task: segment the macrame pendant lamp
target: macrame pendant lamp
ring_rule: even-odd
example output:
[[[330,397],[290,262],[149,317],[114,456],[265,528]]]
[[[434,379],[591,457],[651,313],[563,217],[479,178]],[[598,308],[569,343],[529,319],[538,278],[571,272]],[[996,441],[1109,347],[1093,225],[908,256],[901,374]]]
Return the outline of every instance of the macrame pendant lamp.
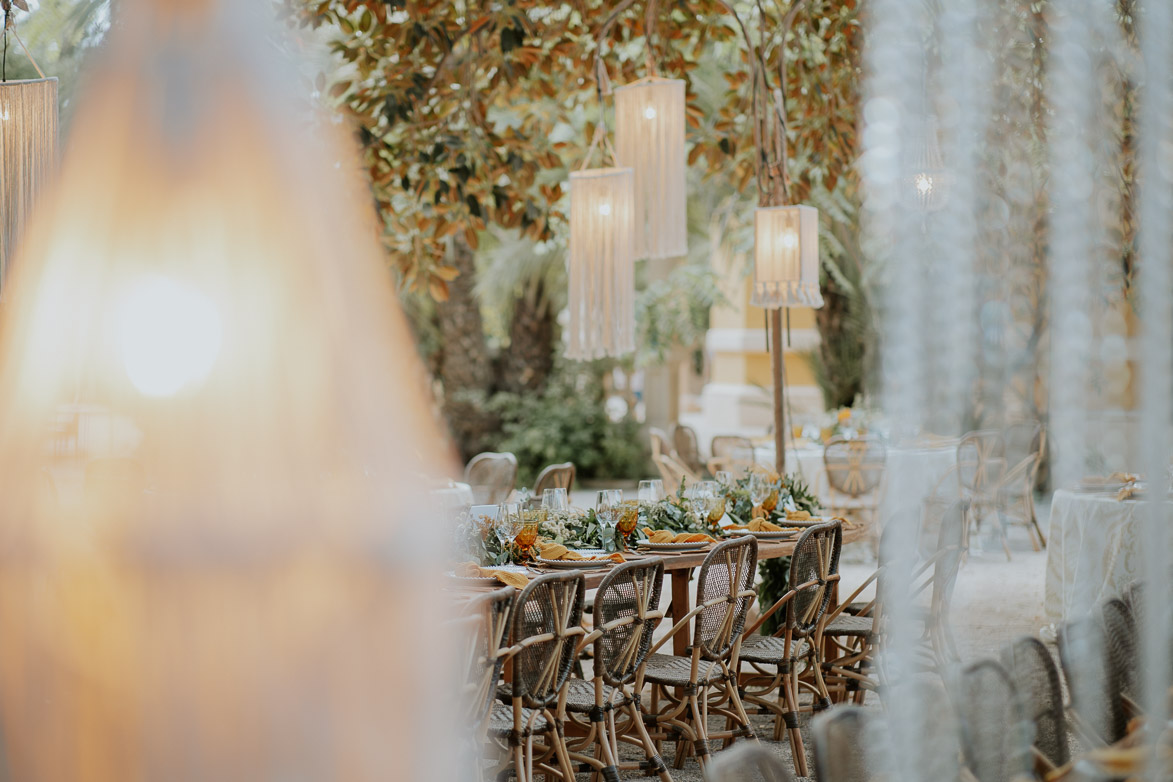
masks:
[[[685,134],[685,84],[683,80],[649,77],[614,89],[617,157],[622,164],[634,168],[635,186],[636,257],[652,259],[680,257],[687,254],[687,204]]]
[[[813,206],[788,206],[760,207],[755,210],[754,281],[751,304],[768,309],[799,307],[821,308],[824,304],[819,286],[818,211]]]
[[[566,356],[571,359],[586,360],[627,354],[634,350],[634,294],[635,226],[635,174],[631,168],[610,167],[576,171],[570,174],[570,232],[568,270],[569,315]]]
[[[0,198],[0,291],[7,279],[9,267],[22,232],[43,185],[54,171],[57,156],[58,138],[57,78],[40,78],[38,80],[0,81]]]

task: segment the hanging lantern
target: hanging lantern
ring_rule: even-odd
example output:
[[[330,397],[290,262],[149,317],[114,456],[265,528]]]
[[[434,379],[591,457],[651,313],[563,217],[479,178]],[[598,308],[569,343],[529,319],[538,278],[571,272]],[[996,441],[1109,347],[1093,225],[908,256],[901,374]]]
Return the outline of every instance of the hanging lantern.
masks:
[[[464,779],[446,771],[454,746],[438,683],[455,681],[443,639],[423,655],[417,640],[443,632],[442,549],[420,473],[436,474],[448,465],[421,367],[387,271],[362,170],[347,130],[328,122],[306,123],[305,105],[266,58],[272,32],[239,0],[122,0],[120,20],[95,63],[60,170],[25,231],[0,314],[0,458],[6,493],[0,508],[0,708],[6,774],[28,782],[229,779]]]
[[[616,154],[620,163],[634,168],[635,194],[636,257],[654,259],[681,257],[687,254],[687,203],[685,133],[685,84],[684,80],[649,77],[615,89]]]
[[[775,206],[755,209],[754,282],[751,304],[768,309],[795,307],[821,308],[823,304],[819,283],[818,210],[808,206]]]
[[[572,172],[570,176],[570,233],[568,271],[569,312],[567,357],[578,360],[587,360],[630,353],[634,350],[634,262],[635,208],[634,173],[632,169],[612,167]]]
[[[21,233],[43,184],[53,171],[57,153],[58,127],[57,92],[58,81],[55,77],[41,79],[0,82],[0,216],[0,290],[7,278],[8,269]]]

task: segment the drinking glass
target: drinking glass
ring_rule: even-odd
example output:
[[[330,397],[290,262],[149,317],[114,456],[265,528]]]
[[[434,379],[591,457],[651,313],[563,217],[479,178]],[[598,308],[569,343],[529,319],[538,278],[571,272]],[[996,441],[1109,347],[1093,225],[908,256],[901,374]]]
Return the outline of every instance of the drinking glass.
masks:
[[[548,514],[544,508],[522,509],[520,529],[515,539],[520,548],[527,549],[534,545],[538,537],[540,524],[546,520]]]
[[[638,523],[640,502],[632,500],[626,500],[621,503],[621,511],[617,529],[621,536],[626,539],[635,529]]]
[[[500,542],[502,547],[506,548],[518,535],[521,529],[521,506],[517,503],[504,503],[499,506],[497,519],[494,525],[494,532]]]
[[[542,500],[542,507],[551,512],[566,512],[569,508],[568,497],[566,488],[548,488],[543,491]]]
[[[605,552],[612,552],[616,550],[615,541],[615,531],[621,515],[622,492],[618,490],[602,490],[597,492],[596,513],[601,528],[602,546]]]
[[[711,524],[716,524],[724,516],[725,506],[725,496],[721,484],[716,481],[701,481],[700,486],[700,499],[702,506],[706,511],[707,521]]]
[[[643,480],[639,482],[638,491],[638,498],[641,503],[652,504],[661,501],[664,497],[664,488],[662,480]]]
[[[759,506],[769,497],[772,487],[763,475],[755,472],[750,474],[749,483],[749,490],[750,498],[754,506]]]

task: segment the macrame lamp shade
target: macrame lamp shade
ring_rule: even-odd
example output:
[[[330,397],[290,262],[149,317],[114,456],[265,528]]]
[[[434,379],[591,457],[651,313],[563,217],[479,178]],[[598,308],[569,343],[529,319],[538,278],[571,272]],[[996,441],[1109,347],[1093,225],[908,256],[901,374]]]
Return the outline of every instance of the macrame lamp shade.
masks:
[[[57,78],[0,82],[0,200],[0,290],[6,281],[16,246],[40,190],[55,168],[58,137]]]
[[[685,84],[683,80],[649,77],[614,90],[617,157],[621,164],[634,168],[635,194],[636,257],[654,259],[681,257],[687,254],[686,160],[685,143]]]
[[[634,342],[635,176],[631,168],[612,167],[572,172],[570,176],[570,232],[568,270],[569,311],[567,357],[576,360],[587,360],[627,354],[634,350]]]
[[[823,304],[819,284],[818,210],[808,206],[778,206],[774,207],[760,207],[755,210],[754,281],[751,304],[768,309],[796,307],[821,308]]]

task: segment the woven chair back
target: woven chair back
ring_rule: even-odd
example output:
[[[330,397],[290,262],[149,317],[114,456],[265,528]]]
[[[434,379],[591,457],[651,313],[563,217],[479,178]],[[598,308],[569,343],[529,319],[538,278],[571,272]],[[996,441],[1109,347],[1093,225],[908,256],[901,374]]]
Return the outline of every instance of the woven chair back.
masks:
[[[677,459],[692,472],[699,476],[703,474],[703,465],[700,460],[699,443],[696,433],[692,428],[681,424],[677,424],[673,426],[672,435],[673,443]]]
[[[695,618],[693,640],[700,648],[702,657],[711,661],[728,659],[735,642],[743,632],[747,613],[756,596],[753,585],[756,573],[757,555],[757,542],[752,536],[745,537],[718,543],[705,558],[699,571],[696,590],[696,606],[722,596],[726,600],[703,609]]]
[[[594,644],[596,670],[608,685],[619,686],[630,683],[646,659],[652,643],[654,630],[665,614],[659,607],[664,574],[664,560],[657,558],[625,563],[614,569],[605,577],[596,594],[594,605],[595,627],[602,633]]]
[[[750,439],[742,436],[728,435],[713,436],[711,443],[711,455],[715,458],[727,460],[753,460],[753,444]]]
[[[674,449],[669,440],[667,433],[661,429],[656,427],[648,427],[648,434],[653,457],[657,456],[661,454],[670,455],[674,454]]]
[[[1033,723],[1033,745],[1055,767],[1064,766],[1069,761],[1068,730],[1059,675],[1051,654],[1039,639],[1027,636],[1019,639],[1006,647],[1003,652],[1003,664],[1023,701],[1028,719]]]
[[[466,675],[460,705],[465,711],[463,715],[468,725],[478,725],[485,719],[494,701],[505,658],[504,651],[508,645],[510,616],[516,592],[512,586],[476,597],[467,603],[462,612],[462,626],[458,629],[462,668]]]
[[[1013,465],[1032,455],[1041,457],[1045,442],[1044,430],[1042,424],[1036,420],[1028,420],[1008,425],[1002,433],[1007,464]]]
[[[855,498],[871,493],[880,485],[884,474],[886,458],[886,445],[874,438],[867,437],[848,440],[841,437],[835,437],[828,442],[824,451],[824,462],[828,483],[836,492]]]
[[[1105,601],[1101,607],[1101,617],[1105,633],[1106,649],[1109,664],[1117,674],[1121,693],[1133,699],[1138,698],[1140,680],[1139,659],[1139,638],[1135,621],[1131,611],[1122,600],[1114,598]]]
[[[517,598],[512,619],[511,640],[514,645],[535,637],[543,639],[517,652],[513,659],[513,692],[530,708],[545,707],[555,701],[575,662],[577,640],[582,635],[581,622],[586,581],[580,572],[540,576],[529,583]]]
[[[789,590],[797,592],[786,606],[786,626],[796,638],[808,637],[816,630],[830,602],[834,580],[832,576],[837,576],[839,560],[842,544],[842,528],[839,520],[806,528],[798,539],[791,560],[789,575]]]
[[[654,457],[654,462],[661,476],[664,486],[665,492],[670,495],[674,494],[680,487],[682,483],[688,484],[696,481],[697,477],[686,466],[670,455],[665,454]]]
[[[948,610],[952,597],[962,559],[965,553],[966,504],[963,500],[952,504],[942,516],[937,541],[938,558],[934,563],[932,579],[931,610],[935,616]]]
[[[715,755],[706,773],[706,779],[710,782],[793,782],[793,777],[783,761],[772,752],[756,744],[740,744]]]
[[[496,505],[505,502],[515,488],[518,471],[517,458],[511,453],[486,452],[476,455],[466,466],[464,476],[473,491],[475,503]]]
[[[880,726],[871,719],[871,713],[860,707],[852,705],[841,705],[814,717],[811,726],[813,740],[816,777],[820,782],[869,782],[874,772],[874,764],[870,763],[867,756],[872,740],[871,733]]]
[[[575,465],[569,461],[565,463],[553,464],[545,467],[537,477],[533,490],[533,496],[540,498],[545,489],[558,488],[565,488],[569,493],[572,488],[576,473]]]
[[[1060,664],[1070,694],[1071,708],[1083,724],[1105,743],[1114,743],[1127,735],[1127,716],[1120,698],[1120,677],[1109,661],[1107,638],[1100,618],[1092,616],[1071,621],[1060,627],[1058,641]]]
[[[971,493],[987,491],[994,487],[1002,476],[1006,468],[1006,453],[1005,444],[1001,433],[993,430],[984,430],[966,433],[961,439],[957,448],[958,479],[962,488]]]
[[[962,743],[966,765],[979,782],[1005,782],[1030,777],[1032,762],[1030,750],[1030,726],[1020,697],[1010,677],[998,662],[987,658],[966,667],[960,675],[958,697],[954,698],[960,720]]]

